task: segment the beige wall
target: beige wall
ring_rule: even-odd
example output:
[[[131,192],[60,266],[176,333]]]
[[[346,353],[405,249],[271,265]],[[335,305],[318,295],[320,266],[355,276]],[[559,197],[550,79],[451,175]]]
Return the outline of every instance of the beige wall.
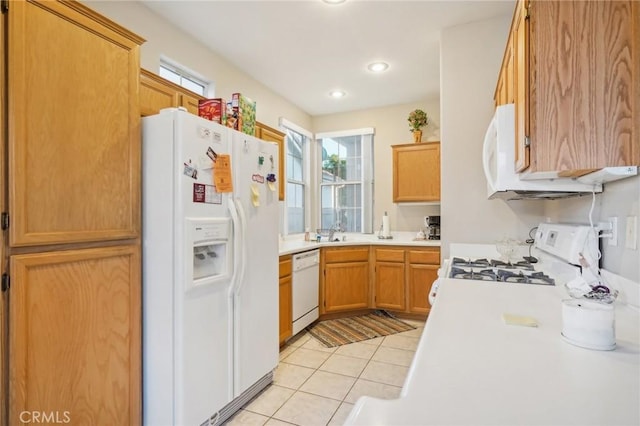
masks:
[[[517,201],[507,203],[501,200],[487,200],[486,180],[483,173],[481,161],[482,144],[487,127],[494,111],[493,96],[511,20],[511,15],[448,28],[443,31],[441,39],[441,106],[442,200],[441,204],[442,222],[442,243],[443,259],[448,257],[450,243],[491,243],[503,237],[511,237],[525,240],[529,230],[543,219],[544,205],[539,201]]]
[[[385,210],[390,217],[390,230],[395,231],[418,231],[423,225],[423,216],[428,215],[440,215],[440,205],[416,205],[394,204],[392,200],[392,145],[412,143],[412,134],[409,129],[407,119],[410,112],[417,108],[423,109],[430,118],[430,124],[423,129],[423,141],[440,141],[440,120],[439,99],[432,99],[419,102],[351,112],[312,117],[313,132],[327,132],[370,127],[375,128],[374,143],[374,230],[379,230]]]
[[[175,27],[163,18],[136,1],[100,1],[90,0],[84,2],[90,7],[121,25],[138,34],[147,40],[141,47],[141,66],[150,71],[158,73],[160,60],[163,55],[214,82],[216,97],[222,97],[229,100],[233,92],[242,92],[257,102],[256,116],[258,120],[278,129],[278,119],[283,117],[296,124],[306,128],[311,127],[311,117],[303,111],[232,65],[225,59],[205,47],[190,36]]]

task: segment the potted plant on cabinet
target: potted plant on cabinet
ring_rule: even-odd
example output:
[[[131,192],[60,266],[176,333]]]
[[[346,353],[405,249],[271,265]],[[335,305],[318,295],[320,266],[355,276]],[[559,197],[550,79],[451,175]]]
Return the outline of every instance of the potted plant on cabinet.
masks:
[[[414,143],[420,143],[422,136],[422,132],[421,128],[429,124],[429,119],[427,115],[424,111],[420,109],[416,109],[410,113],[408,119],[410,130],[412,130],[414,138]]]

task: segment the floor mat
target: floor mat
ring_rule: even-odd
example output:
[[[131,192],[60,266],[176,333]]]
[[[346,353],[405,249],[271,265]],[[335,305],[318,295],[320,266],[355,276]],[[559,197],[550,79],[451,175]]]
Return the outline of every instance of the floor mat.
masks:
[[[308,332],[327,347],[333,347],[397,333],[411,330],[417,328],[394,317],[385,311],[379,310],[369,314],[344,318],[321,321],[311,326],[307,327]]]

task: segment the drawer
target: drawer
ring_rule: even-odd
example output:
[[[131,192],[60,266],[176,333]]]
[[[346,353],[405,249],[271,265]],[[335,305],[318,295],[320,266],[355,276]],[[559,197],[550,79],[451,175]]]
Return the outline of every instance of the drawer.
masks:
[[[360,261],[368,261],[369,253],[369,247],[364,248],[342,249],[325,249],[324,254],[326,264],[327,263],[338,263]]]
[[[375,257],[376,261],[395,262],[404,262],[404,256],[405,250],[401,249],[375,249]]]
[[[414,251],[412,250],[408,252],[409,259],[409,263],[428,264],[440,265],[440,254],[439,250],[427,251]]]
[[[279,268],[279,277],[285,277],[292,274],[292,259],[290,255],[288,256],[282,256],[280,257]]]

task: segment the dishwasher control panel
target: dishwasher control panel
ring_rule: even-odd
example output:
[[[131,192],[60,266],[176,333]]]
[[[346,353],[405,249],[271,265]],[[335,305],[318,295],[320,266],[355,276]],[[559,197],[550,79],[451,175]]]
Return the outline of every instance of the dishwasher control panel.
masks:
[[[306,252],[300,253],[293,256],[293,270],[296,271],[310,267],[316,265],[320,263],[320,250],[313,250]]]

